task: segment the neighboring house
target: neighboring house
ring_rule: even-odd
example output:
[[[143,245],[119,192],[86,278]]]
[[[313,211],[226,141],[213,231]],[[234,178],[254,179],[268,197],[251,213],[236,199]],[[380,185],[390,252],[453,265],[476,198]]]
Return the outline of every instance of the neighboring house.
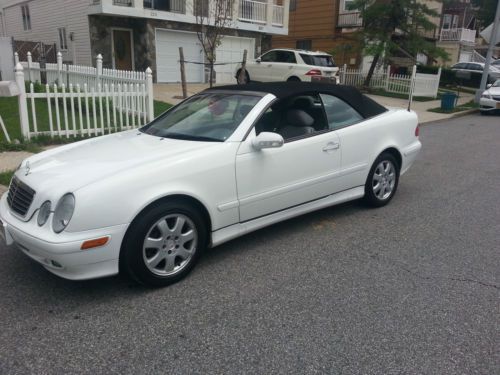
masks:
[[[320,50],[333,53],[337,65],[347,64],[351,69],[359,66],[365,68],[370,65],[371,57],[363,55],[358,38],[355,33],[363,27],[363,21],[358,10],[353,7],[354,0],[317,0],[313,2],[308,0],[290,0],[289,32],[288,36],[277,36],[272,39],[272,48],[295,48],[311,50]],[[421,62],[427,61],[426,55],[412,56],[403,51],[393,57],[391,62],[398,65],[412,65],[417,60]],[[430,19],[436,26],[435,30],[421,32],[428,40],[436,41],[440,24],[440,16]],[[426,3],[428,7],[435,10],[440,15],[442,6],[441,1],[429,0],[418,0]],[[399,37],[395,32],[395,38]]]
[[[158,82],[178,82],[180,78],[179,67],[179,47],[184,47],[185,61],[204,62],[203,52],[195,31],[197,27],[194,9],[207,9],[208,4],[214,5],[210,0],[16,0],[0,0],[0,7],[6,35],[13,36],[16,40],[39,41],[49,44],[56,42],[65,61],[83,65],[95,64],[95,56],[102,53],[104,67],[128,70],[144,70],[151,67]],[[248,49],[250,58],[269,48],[271,35],[286,35],[288,31],[289,0],[235,0],[234,11],[228,32],[217,49],[217,62],[234,62],[241,61],[244,49]],[[200,64],[186,64],[186,70],[188,82],[205,82],[204,66]],[[217,65],[217,82],[233,82],[234,65]]]
[[[443,8],[440,26],[439,40],[436,44],[445,50],[449,54],[450,60],[442,63],[450,66],[458,62],[465,62],[472,61],[474,53],[474,48],[476,44],[477,28],[475,10],[469,0],[452,0],[444,3]]]

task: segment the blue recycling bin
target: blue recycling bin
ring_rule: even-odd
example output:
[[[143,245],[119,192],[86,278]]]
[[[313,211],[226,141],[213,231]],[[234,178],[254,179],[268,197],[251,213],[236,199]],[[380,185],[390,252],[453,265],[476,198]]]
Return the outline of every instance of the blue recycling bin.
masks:
[[[441,102],[441,109],[446,110],[451,110],[455,108],[458,97],[459,96],[455,93],[451,92],[447,92],[442,95]]]

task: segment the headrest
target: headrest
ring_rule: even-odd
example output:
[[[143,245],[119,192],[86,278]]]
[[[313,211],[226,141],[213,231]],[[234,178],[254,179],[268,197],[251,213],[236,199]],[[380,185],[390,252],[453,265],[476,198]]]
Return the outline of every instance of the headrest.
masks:
[[[293,126],[296,127],[307,127],[312,126],[313,122],[314,124],[314,119],[308,114],[302,110],[298,109],[290,109],[292,110],[288,110],[286,115],[287,125]]]
[[[291,107],[295,109],[304,109],[306,110],[311,108],[314,106],[314,102],[312,98],[308,96],[302,96],[295,99]]]

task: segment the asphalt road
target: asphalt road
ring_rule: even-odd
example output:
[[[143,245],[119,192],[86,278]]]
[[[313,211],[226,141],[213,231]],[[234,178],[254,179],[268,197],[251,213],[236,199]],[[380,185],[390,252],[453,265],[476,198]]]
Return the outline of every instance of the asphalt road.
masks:
[[[70,282],[55,277],[14,249],[0,248],[0,374],[135,373],[195,374],[500,374],[500,117],[473,115],[444,122],[424,125],[420,131],[424,149],[415,165],[401,180],[398,193],[389,206],[381,209],[367,209],[355,202],[327,209],[261,230],[207,252],[194,272],[185,280],[168,288],[152,290],[137,286],[118,277],[87,282]]]

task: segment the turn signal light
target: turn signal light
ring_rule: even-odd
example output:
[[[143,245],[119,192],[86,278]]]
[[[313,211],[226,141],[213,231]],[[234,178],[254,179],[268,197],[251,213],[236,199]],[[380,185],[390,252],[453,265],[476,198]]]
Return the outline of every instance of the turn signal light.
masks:
[[[321,70],[317,69],[313,69],[311,70],[304,75],[311,76],[321,76],[322,74]]]
[[[81,250],[84,250],[93,248],[103,246],[109,241],[109,237],[108,236],[100,238],[86,241],[81,245]]]

